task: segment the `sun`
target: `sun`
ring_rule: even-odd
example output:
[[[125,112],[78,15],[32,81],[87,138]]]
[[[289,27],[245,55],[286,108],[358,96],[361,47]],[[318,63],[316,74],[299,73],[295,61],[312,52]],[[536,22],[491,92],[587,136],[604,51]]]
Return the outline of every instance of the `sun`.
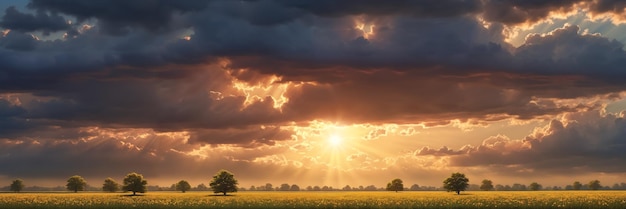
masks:
[[[340,136],[336,135],[331,135],[328,139],[328,141],[331,146],[336,147],[340,146],[342,143],[342,138]]]

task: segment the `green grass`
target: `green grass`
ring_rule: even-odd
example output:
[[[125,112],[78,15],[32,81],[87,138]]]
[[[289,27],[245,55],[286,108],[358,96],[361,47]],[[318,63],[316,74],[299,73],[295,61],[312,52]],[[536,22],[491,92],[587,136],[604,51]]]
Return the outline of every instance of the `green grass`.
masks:
[[[443,192],[380,192],[240,192],[230,196],[215,196],[209,192],[190,192],[186,193],[172,192],[149,192],[141,196],[126,196],[127,193],[26,193],[0,193],[0,208],[156,208],[621,208],[626,208],[626,191],[547,191],[525,192],[466,192],[459,195]]]

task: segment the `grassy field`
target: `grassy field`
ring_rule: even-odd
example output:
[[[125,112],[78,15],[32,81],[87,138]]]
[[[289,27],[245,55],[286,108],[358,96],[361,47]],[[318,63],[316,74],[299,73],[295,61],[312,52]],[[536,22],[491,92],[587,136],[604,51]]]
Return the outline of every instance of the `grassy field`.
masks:
[[[467,192],[461,195],[443,192],[380,192],[240,192],[230,196],[215,196],[208,192],[190,192],[186,193],[172,192],[149,192],[142,196],[127,196],[123,193],[0,193],[0,208],[145,208],[621,208],[626,208],[626,191],[547,191],[525,192]]]

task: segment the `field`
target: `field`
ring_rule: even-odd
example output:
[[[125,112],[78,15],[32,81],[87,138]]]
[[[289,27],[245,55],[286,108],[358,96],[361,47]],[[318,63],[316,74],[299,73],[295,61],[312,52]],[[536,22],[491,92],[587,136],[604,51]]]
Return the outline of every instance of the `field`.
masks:
[[[149,192],[142,196],[126,196],[128,193],[101,193],[97,192],[73,193],[60,192],[56,193],[0,193],[0,208],[156,208],[621,208],[626,208],[626,191],[547,191],[525,192],[479,192],[473,191],[456,195],[452,193],[440,192],[380,192],[240,192],[230,196],[215,196],[208,192]]]

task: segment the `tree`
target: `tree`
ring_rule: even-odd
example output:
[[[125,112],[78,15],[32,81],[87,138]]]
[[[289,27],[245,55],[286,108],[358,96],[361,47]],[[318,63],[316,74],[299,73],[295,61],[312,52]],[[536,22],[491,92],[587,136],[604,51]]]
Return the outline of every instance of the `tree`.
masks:
[[[213,189],[214,193],[223,193],[223,195],[226,195],[228,191],[229,192],[237,192],[237,186],[238,182],[234,177],[234,175],[230,172],[225,170],[221,170],[214,176],[209,186]]]
[[[14,192],[18,192],[22,191],[25,186],[24,187],[23,180],[19,179],[17,179],[13,181],[12,182],[10,186],[10,190]]]
[[[266,191],[272,191],[273,189],[273,185],[270,183],[266,183],[265,188]]]
[[[66,186],[67,190],[74,191],[75,193],[78,191],[83,191],[86,186],[86,182],[81,176],[75,175],[74,175],[67,180],[67,182]]]
[[[292,186],[291,184],[290,191],[300,191],[300,187],[298,185],[294,184]]]
[[[572,186],[574,190],[580,190],[582,187],[583,186],[580,182],[576,181],[575,181]]]
[[[104,191],[110,192],[114,192],[118,190],[119,190],[119,184],[113,179],[109,177],[110,178],[105,179],[104,182],[102,189]]]
[[[202,183],[200,184],[195,188],[200,191],[204,191],[208,190],[208,187],[204,184]],[[253,187],[254,189],[254,186],[252,186],[251,191]]]
[[[290,185],[285,183],[283,185],[282,183],[279,190],[282,191],[289,191],[290,189]]]
[[[534,182],[529,185],[529,189],[535,191],[540,190],[542,187],[542,185],[537,183],[538,182]]]
[[[348,185],[347,185],[341,189],[344,191],[349,191],[353,189]]]
[[[461,191],[465,191],[469,184],[469,179],[465,177],[465,175],[461,173],[453,173],[450,177],[443,181],[444,186],[443,187],[448,191],[454,191],[459,195]]]
[[[494,187],[491,180],[485,179],[482,182],[481,187],[480,185],[480,190],[486,191],[490,191],[494,189]]]
[[[416,191],[420,190],[420,188],[418,184],[414,184],[408,189],[412,191]]]
[[[404,187],[403,185],[403,181],[401,179],[395,178],[397,179],[393,179],[389,184],[388,182],[386,190],[389,191],[393,191],[397,192],[399,191],[403,191]]]
[[[602,188],[602,187],[599,180],[592,180],[594,181],[590,181],[588,185],[588,187],[592,190],[597,190],[601,188]]]
[[[145,193],[146,192],[146,188],[147,182],[142,175],[134,172],[127,174],[123,181],[123,190],[125,191],[129,191],[133,192],[133,197],[137,192],[141,193]]]
[[[178,191],[182,191],[182,193],[186,193],[185,192],[190,190],[191,189],[191,185],[186,181],[184,180],[179,181],[176,185],[175,188]]]

